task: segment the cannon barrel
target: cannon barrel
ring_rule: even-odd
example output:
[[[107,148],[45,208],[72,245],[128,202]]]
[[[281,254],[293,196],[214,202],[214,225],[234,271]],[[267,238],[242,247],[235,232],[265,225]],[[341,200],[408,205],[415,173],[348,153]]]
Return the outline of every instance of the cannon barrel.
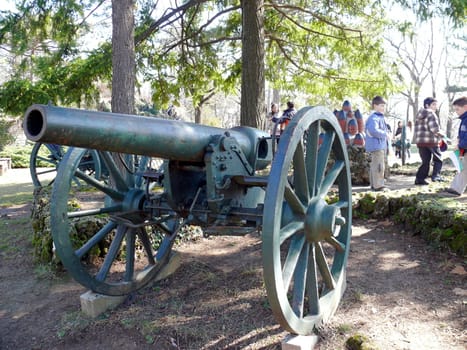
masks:
[[[26,137],[31,141],[56,144],[100,150],[142,155],[174,160],[198,162],[202,161],[207,147],[216,135],[229,135],[235,138],[249,161],[254,163],[255,153],[260,146],[261,139],[268,138],[268,133],[249,127],[235,127],[231,129],[224,129],[191,123],[150,117],[102,112],[35,104],[29,107],[25,114],[23,126]]]

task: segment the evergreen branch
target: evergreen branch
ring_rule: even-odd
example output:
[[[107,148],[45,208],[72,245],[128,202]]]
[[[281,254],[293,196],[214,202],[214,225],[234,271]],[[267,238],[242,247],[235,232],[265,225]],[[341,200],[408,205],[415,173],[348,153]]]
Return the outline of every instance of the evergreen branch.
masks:
[[[382,81],[378,80],[355,79],[336,75],[325,74],[308,69],[297,64],[289,55],[286,51],[284,47],[277,40],[273,39],[277,44],[280,50],[286,59],[288,61],[297,69],[302,72],[305,72],[310,74],[313,76],[319,77],[332,80],[339,80],[352,82],[369,83],[379,83]]]

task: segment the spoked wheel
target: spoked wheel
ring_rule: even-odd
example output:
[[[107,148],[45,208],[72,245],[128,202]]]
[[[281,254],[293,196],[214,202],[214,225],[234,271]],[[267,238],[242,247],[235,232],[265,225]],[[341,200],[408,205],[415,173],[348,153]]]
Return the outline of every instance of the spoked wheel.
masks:
[[[87,150],[76,148],[70,150],[63,159],[53,189],[51,201],[51,228],[56,251],[64,266],[79,283],[96,292],[108,295],[124,295],[140,289],[157,276],[158,272],[168,262],[174,239],[178,231],[179,221],[175,216],[168,216],[154,220],[144,207],[147,194],[142,174],[149,161],[147,157],[126,156],[116,160],[107,152],[98,152],[109,174],[105,181],[99,180],[79,169]],[[79,179],[80,183],[77,187],[75,179]],[[140,168],[135,170],[135,163]]]
[[[33,184],[37,187],[46,186],[52,183],[55,179],[59,163],[63,157],[66,151],[65,147],[52,144],[46,144],[37,142],[34,145],[31,152],[30,161],[30,171]]]
[[[280,325],[290,332],[304,335],[311,334],[315,325],[327,320],[335,311],[345,289],[345,272],[351,234],[351,190],[350,169],[346,147],[340,128],[334,115],[323,107],[309,107],[301,110],[296,114],[283,134],[271,168],[265,200],[263,219],[263,262],[264,276],[268,297],[273,312]],[[319,133],[325,133],[320,145]]]
[[[49,144],[37,142],[33,147],[30,158],[30,173],[34,186],[39,187],[52,185],[56,177],[59,164],[68,149],[68,147],[53,144]],[[88,150],[81,160],[80,169],[97,178],[100,178],[101,174],[101,167],[99,157],[97,151],[93,150]]]

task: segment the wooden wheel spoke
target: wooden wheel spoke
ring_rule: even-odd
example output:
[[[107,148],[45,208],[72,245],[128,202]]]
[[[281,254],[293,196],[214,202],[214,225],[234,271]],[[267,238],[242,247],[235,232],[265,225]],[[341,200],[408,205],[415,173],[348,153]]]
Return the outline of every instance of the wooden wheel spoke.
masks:
[[[52,173],[57,171],[58,170],[54,167],[55,168],[47,168],[47,170],[44,170],[36,173],[38,176],[41,175]]]
[[[343,169],[345,169],[345,163],[342,161],[336,161],[332,168],[329,171],[326,175],[320,188],[320,196],[323,196],[328,193],[331,187],[335,182],[337,178]]]
[[[308,301],[308,312],[312,315],[319,315],[320,311],[319,296],[318,284],[316,256],[315,247],[315,243],[311,243],[310,252],[308,262],[308,269],[307,288],[306,286]]]
[[[125,180],[121,173],[121,171],[117,166],[115,162],[110,153],[111,152],[98,152],[109,172],[109,174],[112,179],[113,183],[117,189],[118,191],[125,192],[129,189]]]
[[[334,203],[333,202],[333,206],[338,207],[340,209],[350,208],[349,207],[349,201],[345,200],[339,200],[338,202]]]
[[[122,204],[116,204],[118,205],[113,206],[97,208],[87,210],[83,210],[71,212],[68,212],[67,215],[68,218],[76,218],[89,216],[93,216],[101,214],[109,214],[121,211],[123,207]]]
[[[115,200],[123,200],[125,195],[123,192],[114,190],[114,189],[107,185],[99,181],[92,176],[90,176],[83,172],[77,169],[74,175],[78,178],[84,181],[90,185],[101,191]]]
[[[61,146],[50,144],[45,144],[46,147],[52,156],[53,155],[56,159],[60,159],[62,158],[64,153]]]
[[[306,136],[306,145],[305,160],[307,171],[307,176],[309,192],[310,197],[313,197],[316,193],[317,168],[318,148],[318,143],[320,131],[320,122],[318,121],[311,125]]]
[[[322,183],[327,164],[328,164],[335,136],[335,131],[326,131],[324,135],[323,143],[321,145],[318,152],[317,166],[316,177],[316,186],[320,188]]]
[[[75,255],[80,259],[87,253],[96,245],[109,233],[117,226],[117,224],[113,222],[109,222],[103,227],[95,234],[81,247],[75,251]]]
[[[305,155],[303,147],[303,140],[300,140],[293,157],[294,177],[294,186],[295,192],[300,199],[303,204],[307,204],[309,200],[309,194],[307,174],[305,160]]]
[[[96,280],[100,281],[104,281],[108,274],[113,263],[116,258],[127,229],[125,226],[119,225],[117,229],[114,239],[112,241],[107,254],[101,267],[99,271],[96,276]]]
[[[57,165],[58,164],[58,160],[52,159],[50,158],[37,155],[36,160],[36,164],[39,161],[53,165]]]
[[[336,250],[342,253],[345,252],[345,245],[337,240],[335,237],[331,236],[326,238],[325,237],[325,241],[332,245]]]
[[[321,275],[323,279],[324,283],[328,290],[333,290],[335,287],[335,282],[330,270],[324,254],[323,248],[319,242],[318,241],[315,245],[316,251],[316,261]]]
[[[294,284],[292,301],[291,305],[296,315],[300,318],[302,318],[304,313],[304,307],[306,284],[307,272],[308,268],[309,250],[310,245],[307,243],[302,247],[301,251],[294,274]]]
[[[151,246],[150,240],[147,231],[143,226],[139,229],[137,233],[140,239],[145,250],[149,265],[155,265],[155,261],[153,252]]]
[[[145,195],[144,189],[131,187],[127,184],[135,184],[138,174],[134,171],[132,163],[133,158],[128,158],[128,163],[124,170],[117,169],[118,173],[111,173],[120,165],[118,158],[114,162],[109,153],[101,153],[102,157],[97,156],[97,151],[78,148],[70,148],[59,167],[52,195],[51,208],[51,224],[57,253],[62,259],[63,264],[73,277],[84,286],[98,293],[115,296],[129,294],[143,287],[156,277],[162,267],[168,264],[175,236],[166,235],[159,247],[157,259],[149,232],[144,231],[146,227],[137,227],[138,222],[133,222],[139,218],[134,216],[141,200]],[[91,237],[76,249],[73,237],[69,233],[74,222],[73,218],[98,216],[105,223],[103,227],[87,226],[92,232]],[[94,160],[96,175],[100,170],[100,166],[106,158],[106,169],[111,177],[109,182],[99,181],[88,174],[87,168],[91,169],[91,166],[83,165],[87,160],[86,152],[90,152]],[[178,215],[175,219],[169,215],[152,218],[151,225],[158,225],[169,230],[176,225],[169,225],[170,222],[177,222]],[[144,246],[142,253],[136,251],[136,239]],[[70,201],[76,202],[77,211],[70,211],[69,207]],[[102,245],[106,246],[110,244],[107,251],[96,249]],[[78,181],[81,186],[75,188],[74,183]],[[136,160],[141,166],[145,166],[144,162]],[[116,178],[120,185],[114,182]],[[131,190],[134,198],[130,194]]]
[[[284,288],[286,290],[288,290],[297,266],[298,261],[304,245],[306,240],[304,235],[298,235],[293,237],[290,243],[287,256],[282,269],[282,276]]]
[[[136,172],[137,174],[135,184],[136,188],[140,188],[142,186],[144,178],[141,175],[143,172],[148,166],[150,162],[151,158],[146,156],[142,156],[139,158],[138,165],[137,163],[138,168]]]
[[[134,272],[135,254],[135,240],[136,236],[135,233],[135,229],[128,229],[126,235],[126,264],[125,275],[124,280],[128,282],[132,280]]]
[[[294,221],[289,223],[280,229],[280,235],[279,244],[281,244],[287,239],[298,232],[304,229],[304,225],[303,221]]]
[[[289,183],[287,183],[285,187],[285,191],[284,195],[285,199],[288,203],[293,212],[298,214],[301,215],[305,215],[306,210],[300,199],[291,187]]]

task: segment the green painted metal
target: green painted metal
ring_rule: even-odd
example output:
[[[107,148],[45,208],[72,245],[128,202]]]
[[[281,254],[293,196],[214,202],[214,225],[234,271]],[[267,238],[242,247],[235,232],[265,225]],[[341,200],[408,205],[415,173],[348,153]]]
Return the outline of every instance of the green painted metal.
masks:
[[[181,161],[202,162],[207,148],[213,136],[222,135],[226,132],[235,139],[248,161],[253,162],[257,148],[258,137],[269,137],[267,133],[249,127],[238,127],[228,130],[197,124],[156,118],[91,111],[35,104],[29,107],[25,114],[23,126],[26,136],[32,141],[101,150],[123,153],[128,153]]]
[[[338,124],[333,114],[321,106],[301,109],[291,122],[282,136],[272,166],[266,193],[263,218],[263,263],[265,283],[270,304],[274,314],[281,325],[290,332],[301,334],[311,334],[314,327],[331,316],[337,307],[345,288],[345,272],[351,237],[351,185],[349,164],[345,143]],[[319,146],[319,135],[321,131],[325,133],[324,142]]]
[[[166,227],[172,227],[179,219],[169,218],[155,222],[141,208],[145,193],[141,179],[136,175],[138,171],[131,162],[127,163],[127,170],[119,170],[112,157],[102,151],[101,156],[109,170],[109,178],[105,181],[97,179],[78,168],[87,150],[78,148],[71,148],[62,160],[66,165],[59,168],[51,199],[51,221],[52,233],[56,251],[65,267],[78,282],[94,291],[108,295],[124,295],[141,288],[155,278],[160,270],[168,261],[176,233]],[[91,231],[87,240],[78,242],[73,227],[73,218],[81,218],[81,225],[88,225]],[[102,250],[101,259],[90,265],[85,256],[93,250]],[[75,196],[76,178],[79,178],[81,188],[87,189],[79,196]],[[144,248],[142,252],[135,251],[135,240],[139,240]],[[138,161],[141,168],[145,167],[147,159],[143,158]],[[110,245],[104,249],[103,242]],[[159,231],[163,236],[160,242]]]
[[[310,334],[316,324],[328,318],[335,311],[345,288],[345,271],[351,235],[351,191],[349,163],[342,133],[333,114],[322,107],[305,108],[298,112],[282,136],[273,163],[271,139],[263,131],[241,127],[226,130],[177,121],[78,110],[39,105],[33,105],[26,112],[24,127],[27,137],[35,141],[98,149],[98,157],[108,175],[97,178],[79,168],[86,150],[72,147],[62,160],[53,189],[51,208],[51,227],[57,253],[74,278],[85,286],[97,292],[110,295],[128,294],[148,284],[168,261],[174,240],[182,224],[194,224],[226,234],[241,234],[260,227],[263,231],[263,268],[269,302],[278,321],[285,329],[298,334]],[[73,226],[77,218],[98,220],[99,224],[85,241],[75,242]],[[151,156],[166,158],[162,170],[151,176]],[[99,249],[104,253],[90,265],[86,258],[89,251]],[[120,160],[108,151],[125,153]],[[323,144],[319,144],[319,133],[325,133]],[[86,191],[74,191],[77,185],[86,187]],[[153,191],[154,183],[162,187],[157,191]],[[143,246],[143,252],[136,251],[136,246]]]
[[[67,151],[68,147],[51,144],[36,142],[31,150],[30,161],[30,172],[32,181],[35,187],[51,186],[55,180],[59,164]],[[100,160],[97,151],[93,150],[88,150],[82,158],[79,168],[83,171],[87,172],[97,178],[102,177],[102,172]]]

